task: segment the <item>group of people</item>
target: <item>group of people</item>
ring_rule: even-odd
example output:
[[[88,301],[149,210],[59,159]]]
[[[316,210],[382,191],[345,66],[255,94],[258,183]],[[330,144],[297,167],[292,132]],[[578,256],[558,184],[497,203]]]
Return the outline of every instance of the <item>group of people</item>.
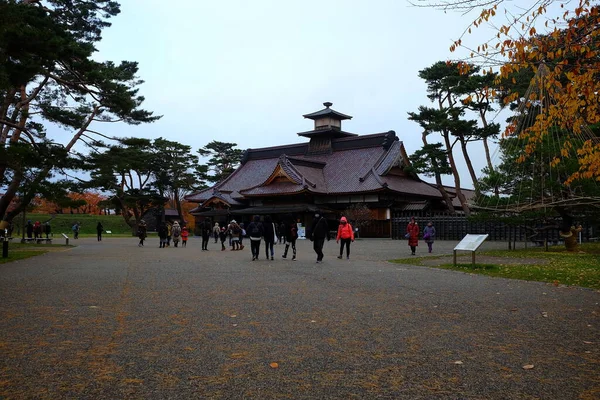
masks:
[[[47,239],[49,239],[52,233],[51,226],[49,222],[45,222],[43,225],[40,221],[36,221],[33,224],[31,220],[27,220],[26,229],[27,238],[31,239],[33,238],[37,239],[41,239],[45,233]]]
[[[200,233],[202,237],[202,251],[208,251],[209,238],[213,237],[215,243],[221,242],[221,250],[225,252],[227,242],[232,251],[244,250],[244,238],[248,238],[250,242],[252,261],[259,260],[261,243],[264,239],[264,252],[266,260],[274,260],[274,245],[278,242],[286,245],[281,258],[287,258],[290,247],[292,251],[292,260],[296,260],[297,256],[296,241],[298,237],[298,227],[296,221],[290,218],[286,221],[276,224],[268,214],[262,218],[256,214],[247,226],[232,219],[227,226],[220,226],[218,222],[213,225],[210,219],[206,218],[200,225]],[[316,212],[311,226],[308,237],[313,243],[313,249],[317,255],[316,263],[322,263],[324,256],[323,250],[325,241],[331,239],[328,220],[323,216]],[[175,248],[182,242],[182,247],[186,247],[189,232],[186,226],[181,227],[178,221],[172,223],[166,222],[160,223],[158,228],[159,244],[160,248],[170,247],[171,240]],[[355,239],[355,233],[354,229],[345,216],[341,216],[337,230],[336,243],[340,244],[338,259],[343,259],[345,249],[346,260],[350,258],[350,245]],[[416,249],[419,243],[421,231],[415,217],[411,217],[405,235],[412,255],[416,255]],[[428,246],[428,252],[432,252],[436,234],[435,228],[430,220],[424,229],[422,238]],[[147,236],[147,224],[142,220],[138,227],[139,246],[142,247]],[[98,222],[98,240],[101,240],[102,225]]]
[[[329,226],[325,217],[317,213],[316,212],[310,231],[309,238],[313,243],[313,249],[317,256],[316,263],[322,263],[324,256],[323,249],[325,240],[330,241],[330,235]],[[338,259],[343,259],[344,247],[346,250],[346,259],[350,259],[350,245],[355,239],[354,229],[345,216],[342,216],[337,229],[336,242],[340,244]]]
[[[416,254],[416,248],[419,242],[420,228],[416,221],[415,217],[411,217],[409,224],[407,225],[405,238],[408,239],[408,244],[410,248],[412,256]],[[435,240],[436,232],[435,228],[430,220],[423,231],[423,239],[427,244],[429,253],[432,253],[434,240]]]

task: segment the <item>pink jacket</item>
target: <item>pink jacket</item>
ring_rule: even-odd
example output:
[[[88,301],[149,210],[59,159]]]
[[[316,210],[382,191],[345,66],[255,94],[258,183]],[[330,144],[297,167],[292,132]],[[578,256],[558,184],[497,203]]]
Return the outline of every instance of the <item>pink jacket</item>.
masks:
[[[339,224],[338,229],[336,241],[339,241],[340,238],[345,239],[350,239],[354,242],[354,232],[352,227],[350,223],[348,223],[346,217],[342,217],[340,221],[340,226]],[[342,222],[346,222],[345,224]]]

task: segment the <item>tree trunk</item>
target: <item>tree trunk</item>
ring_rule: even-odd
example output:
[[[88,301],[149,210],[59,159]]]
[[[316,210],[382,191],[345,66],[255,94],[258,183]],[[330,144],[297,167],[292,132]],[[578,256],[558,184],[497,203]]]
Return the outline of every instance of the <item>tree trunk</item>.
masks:
[[[449,137],[449,133],[445,132],[442,135],[444,139],[446,146],[448,150],[448,157],[450,165],[455,182],[455,186],[456,194],[467,217],[470,216],[470,209],[468,205],[465,197],[461,190],[461,183],[460,178],[453,155]]]
[[[185,226],[186,222],[184,219],[184,217],[181,202],[179,195],[175,194],[175,203],[178,214],[181,217],[182,221],[181,221]]]
[[[453,214],[455,213],[455,209],[453,203],[452,205],[452,200],[449,195],[445,189],[440,176],[436,173],[436,185],[442,196],[447,205],[449,211]]]
[[[461,135],[459,139],[461,146],[461,148],[467,167],[472,180],[473,186],[475,189],[477,186],[477,181],[478,183],[477,177],[475,172],[467,150],[467,143],[464,137]]]
[[[452,200],[445,189],[442,181],[441,176],[437,168],[438,167],[437,162],[433,157],[431,161],[434,168],[434,174],[436,182],[437,187],[447,205],[449,211],[453,214],[455,213],[455,209],[453,203],[452,205]],[[425,146],[428,146],[427,135],[424,131],[422,135],[422,140]]]

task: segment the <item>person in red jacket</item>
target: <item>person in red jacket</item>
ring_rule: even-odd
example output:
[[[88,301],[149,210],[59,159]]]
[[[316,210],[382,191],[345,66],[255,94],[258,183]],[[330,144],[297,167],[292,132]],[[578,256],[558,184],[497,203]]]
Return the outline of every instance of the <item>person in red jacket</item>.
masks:
[[[189,234],[188,228],[185,226],[184,226],[181,231],[182,247],[186,247]]]
[[[336,258],[341,259],[343,254],[344,245],[346,245],[346,253],[347,259],[349,259],[350,251],[350,243],[354,241],[354,231],[351,224],[347,221],[346,217],[342,216],[338,228],[336,243],[339,243],[341,239],[340,251],[340,255]]]
[[[419,235],[420,230],[418,225],[416,222],[414,217],[411,217],[409,224],[407,226],[406,230],[408,238],[408,244],[412,252],[412,255],[415,255],[416,249],[418,245]]]

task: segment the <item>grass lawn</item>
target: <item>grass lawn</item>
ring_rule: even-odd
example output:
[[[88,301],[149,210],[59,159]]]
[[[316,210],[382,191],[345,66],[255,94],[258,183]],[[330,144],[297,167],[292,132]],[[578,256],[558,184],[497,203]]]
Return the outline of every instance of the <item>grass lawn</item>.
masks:
[[[118,215],[99,215],[77,214],[57,214],[53,217],[48,214],[44,214],[28,213],[25,218],[33,222],[38,221],[43,223],[49,220],[55,240],[60,233],[64,233],[72,237],[73,233],[71,229],[76,222],[80,222],[80,235],[96,235],[96,225],[101,222],[105,230],[111,231],[115,234],[124,235],[131,235],[131,228],[125,222],[122,216]],[[17,233],[17,227],[22,224],[21,216],[18,216],[13,222],[15,226],[15,230],[12,235],[20,237]]]
[[[62,250],[67,249],[74,246],[67,246],[63,244],[24,244],[16,242],[9,242],[9,248],[8,257],[4,258],[0,256],[0,264],[22,259],[24,259],[36,256],[52,251]]]
[[[482,261],[472,266],[470,254],[460,253],[457,266],[453,265],[452,256],[444,256],[409,258],[391,261],[398,263],[433,267],[506,278],[546,282],[557,284],[572,285],[596,289],[600,289],[600,243],[586,243],[580,247],[581,252],[573,253],[568,252],[562,247],[552,248],[547,252],[542,248],[515,250],[496,250],[477,253],[477,259]]]

